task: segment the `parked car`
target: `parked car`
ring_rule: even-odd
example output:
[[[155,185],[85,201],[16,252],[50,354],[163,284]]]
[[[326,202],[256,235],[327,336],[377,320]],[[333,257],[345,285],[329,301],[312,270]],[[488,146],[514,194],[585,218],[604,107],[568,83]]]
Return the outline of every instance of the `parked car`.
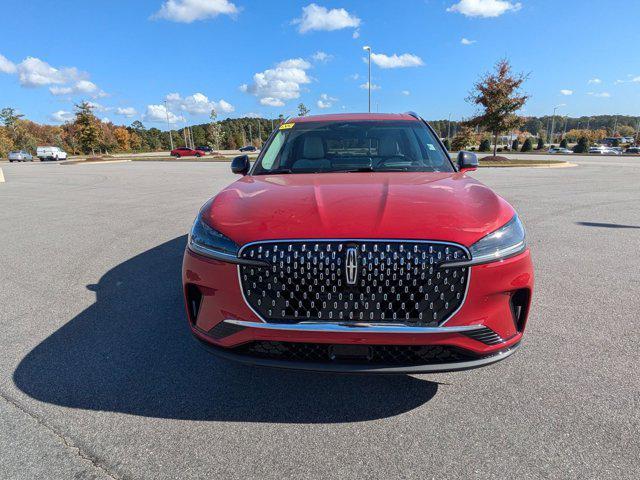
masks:
[[[196,146],[196,148],[195,149],[206,153],[209,154],[211,154],[213,150],[210,146]]]
[[[557,154],[571,154],[574,152],[573,151],[567,148],[555,147],[548,149],[548,153]]]
[[[633,146],[626,149],[625,153],[630,154],[640,154],[640,146]]]
[[[488,187],[467,175],[479,166],[476,155],[461,151],[454,164],[432,128],[415,113],[401,114],[344,114],[300,117],[282,124],[251,167],[248,155],[236,156],[230,168],[242,177],[205,203],[192,226],[183,261],[183,289],[189,326],[194,336],[214,354],[241,362],[289,368],[369,373],[411,373],[459,370],[483,366],[503,359],[513,353],[523,338],[534,284],[533,269],[523,225],[512,207]]]
[[[238,150],[241,152],[253,152],[257,151],[257,148],[255,146],[251,145],[247,145],[247,146],[242,147]]]
[[[205,156],[208,152],[198,149],[193,149],[185,147],[176,148],[170,152],[171,156],[180,157],[191,156],[200,157]]]
[[[29,153],[28,152],[23,150],[18,150],[20,151],[12,151],[8,153],[8,158],[9,162],[13,162],[16,161],[20,162],[33,161],[33,156]]]
[[[58,147],[52,146],[41,146],[36,148],[36,156],[42,161],[52,160],[54,161],[67,159],[67,153],[63,150]]]
[[[603,145],[599,146],[589,147],[589,153],[592,153],[606,155],[618,155],[621,153],[611,147],[601,146]]]

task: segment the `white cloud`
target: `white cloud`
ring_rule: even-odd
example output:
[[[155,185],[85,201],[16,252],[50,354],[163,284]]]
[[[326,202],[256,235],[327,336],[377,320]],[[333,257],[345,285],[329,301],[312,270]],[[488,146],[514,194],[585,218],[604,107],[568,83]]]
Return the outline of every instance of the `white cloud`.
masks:
[[[355,81],[356,79],[357,81],[360,77],[361,76],[357,73],[353,73],[355,74],[350,75],[349,78]]]
[[[293,20],[292,24],[297,24],[299,33],[305,33],[311,31],[332,31],[347,28],[355,28],[359,27],[361,23],[360,19],[343,8],[328,9],[313,3],[303,7],[301,17]]]
[[[588,92],[588,95],[593,96],[599,98],[610,98],[611,96],[612,95],[608,92]]]
[[[257,97],[262,105],[277,107],[283,106],[285,101],[299,98],[300,95],[301,85],[310,83],[311,80],[306,71],[311,67],[310,63],[301,58],[297,58],[282,61],[273,68],[254,74],[252,83],[241,85],[239,90],[253,95]]]
[[[573,90],[567,89],[561,89],[560,92],[562,95],[569,96],[573,94],[574,93]]]
[[[12,74],[16,73],[17,69],[16,65],[12,62],[2,55],[0,53],[0,72],[8,74]]]
[[[369,82],[366,82],[358,86],[362,89],[368,89],[369,85]],[[382,88],[378,85],[373,83],[371,85],[371,90],[378,90]]]
[[[49,85],[63,85],[78,80],[82,74],[75,68],[63,68],[59,69],[51,66],[47,63],[35,57],[28,57],[17,66],[17,71],[21,85],[27,87],[37,87]]]
[[[207,96],[202,93],[198,93],[182,98],[180,94],[176,93],[170,93],[165,98],[173,109],[178,109],[193,115],[209,115],[212,109],[219,113],[230,113],[235,110],[234,106],[223,99],[217,102],[209,99]]]
[[[90,101],[86,103],[89,105],[92,110],[99,112],[105,112],[111,110],[111,108],[98,103]]]
[[[114,112],[118,115],[126,116],[124,117],[130,118],[138,114],[135,108],[131,107],[118,107]]]
[[[170,111],[168,111],[164,105],[148,105],[145,113],[143,116],[143,120],[147,122],[161,122],[165,123],[168,121],[171,125],[179,122],[184,122],[185,118],[183,116],[179,116]]]
[[[463,37],[461,40],[461,44],[464,45],[471,45],[477,42],[476,40],[471,40]]]
[[[325,63],[332,59],[333,55],[328,54],[322,51],[318,51],[312,56],[313,60],[314,60],[318,62]]]
[[[203,20],[215,17],[222,14],[227,15],[234,15],[238,13],[238,8],[231,2],[227,0],[167,0],[162,6],[158,12],[151,17],[154,19],[163,19],[176,22],[185,23],[191,23],[197,20]]]
[[[284,102],[281,100],[277,98],[271,97],[265,97],[260,99],[260,104],[262,105],[275,107],[279,107],[284,106]]]
[[[406,96],[409,96],[410,95],[410,91],[408,90],[402,90],[401,93]]]
[[[101,122],[106,124],[107,123],[111,123],[111,120],[107,117],[105,117],[101,119]]]
[[[407,53],[400,55],[395,54],[388,56],[384,54],[372,53],[371,55],[371,59],[373,63],[384,69],[399,68],[423,66],[424,64],[421,58],[415,55]]]
[[[247,112],[241,117],[246,118],[263,118],[263,117],[260,113],[252,112]]]
[[[599,78],[593,78],[588,81],[588,84],[601,84],[602,82],[603,81]]]
[[[497,17],[507,12],[511,11],[515,12],[522,8],[522,4],[518,2],[514,3],[504,0],[461,0],[447,9],[448,12],[453,12],[462,14],[469,17],[482,17],[486,18],[491,17]]]
[[[356,29],[352,34],[352,38],[354,39],[358,39],[360,37],[360,33],[358,29]]]
[[[338,100],[338,99],[332,97],[325,93],[324,93],[320,95],[320,99],[316,103],[318,108],[323,109],[331,108],[334,105],[332,104]]]
[[[89,75],[85,72],[80,71],[74,67],[65,67],[57,68],[38,58],[32,57],[28,57],[19,64],[15,65],[0,54],[0,71],[11,74],[17,74],[20,85],[27,88],[35,88],[49,86],[50,92],[54,95],[88,94],[93,98],[97,98],[107,96],[105,92],[98,88],[96,84],[88,80]]]
[[[60,110],[51,114],[50,117],[53,121],[61,123],[72,121],[74,118],[74,114],[71,112],[66,111],[62,110]]]

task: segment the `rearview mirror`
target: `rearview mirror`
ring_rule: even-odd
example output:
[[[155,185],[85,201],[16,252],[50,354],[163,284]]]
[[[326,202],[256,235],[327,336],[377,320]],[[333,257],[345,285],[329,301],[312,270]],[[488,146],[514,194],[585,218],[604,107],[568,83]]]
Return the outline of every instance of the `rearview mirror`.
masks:
[[[250,164],[249,157],[246,155],[242,155],[236,157],[232,160],[231,167],[232,172],[236,174],[245,175],[249,172]]]
[[[478,159],[476,154],[469,152],[463,151],[458,152],[457,162],[458,166],[460,172],[471,171],[475,171],[478,167]]]

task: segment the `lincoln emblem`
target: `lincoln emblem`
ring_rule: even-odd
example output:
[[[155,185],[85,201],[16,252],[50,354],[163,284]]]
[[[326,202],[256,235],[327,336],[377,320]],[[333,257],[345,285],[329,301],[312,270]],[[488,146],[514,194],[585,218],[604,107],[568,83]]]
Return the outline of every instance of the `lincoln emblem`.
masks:
[[[358,271],[357,268],[357,248],[353,247],[349,247],[346,251],[345,271],[346,275],[346,280],[347,284],[352,285],[356,284]]]

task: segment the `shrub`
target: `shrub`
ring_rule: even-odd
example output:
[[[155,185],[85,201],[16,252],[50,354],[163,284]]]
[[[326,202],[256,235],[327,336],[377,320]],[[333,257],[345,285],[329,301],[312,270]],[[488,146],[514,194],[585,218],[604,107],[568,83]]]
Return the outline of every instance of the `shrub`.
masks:
[[[518,151],[520,144],[519,140],[518,139],[514,139],[512,143],[511,149],[514,151]]]
[[[589,140],[585,137],[583,136],[578,139],[578,143],[573,147],[573,152],[576,153],[588,153],[589,147]]]
[[[560,143],[560,148],[567,148],[568,144],[567,140],[566,139],[562,139]]]
[[[480,144],[479,149],[480,152],[487,152],[491,150],[491,144],[489,140],[490,139],[483,139]]]
[[[527,138],[524,142],[521,149],[522,152],[528,152],[532,150],[532,143],[530,139],[531,138]]]
[[[540,150],[544,149],[545,143],[543,138],[539,136],[537,145],[536,150]]]
[[[618,138],[614,138],[612,142],[611,141],[611,146],[614,147],[619,147],[620,145],[620,140]]]
[[[451,151],[451,146],[448,138],[443,141],[444,147],[445,147],[447,151]]]

